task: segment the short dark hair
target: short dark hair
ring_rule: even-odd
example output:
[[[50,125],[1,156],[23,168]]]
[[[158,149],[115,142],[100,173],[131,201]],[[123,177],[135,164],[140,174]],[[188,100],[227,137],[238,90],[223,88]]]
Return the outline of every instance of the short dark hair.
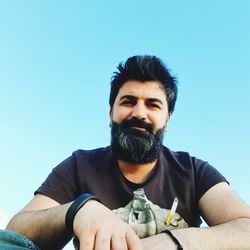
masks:
[[[110,107],[112,107],[118,94],[119,90],[126,81],[131,80],[136,80],[141,82],[152,81],[157,81],[161,83],[166,93],[169,112],[172,113],[174,110],[175,104],[177,97],[177,82],[176,78],[170,74],[170,71],[161,60],[155,56],[145,55],[139,55],[128,58],[125,63],[119,63],[118,68],[117,66],[118,71],[113,73],[111,80],[111,87],[109,101]]]

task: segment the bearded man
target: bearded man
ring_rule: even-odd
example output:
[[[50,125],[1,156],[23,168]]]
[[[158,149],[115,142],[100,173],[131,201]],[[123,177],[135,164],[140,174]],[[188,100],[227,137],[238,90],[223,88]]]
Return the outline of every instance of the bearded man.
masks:
[[[5,242],[4,249],[15,244],[21,249],[60,249],[74,236],[75,248],[83,250],[99,250],[184,249],[250,249],[250,209],[234,194],[225,178],[213,167],[206,162],[190,155],[186,152],[174,152],[163,145],[163,136],[168,127],[177,97],[177,90],[176,79],[170,73],[168,69],[160,59],[154,56],[134,56],[127,59],[125,63],[120,63],[112,78],[109,103],[110,107],[111,145],[104,148],[89,150],[76,150],[71,156],[55,167],[45,181],[36,191],[34,197],[26,207],[11,220],[7,228],[9,231],[2,232],[2,239],[13,239]],[[209,227],[200,229],[202,215]]]

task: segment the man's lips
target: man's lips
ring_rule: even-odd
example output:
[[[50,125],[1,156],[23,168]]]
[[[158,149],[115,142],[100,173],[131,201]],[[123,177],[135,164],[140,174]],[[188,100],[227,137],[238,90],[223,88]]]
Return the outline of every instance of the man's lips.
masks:
[[[130,128],[141,131],[146,131],[146,129],[145,128],[133,126],[133,127]]]

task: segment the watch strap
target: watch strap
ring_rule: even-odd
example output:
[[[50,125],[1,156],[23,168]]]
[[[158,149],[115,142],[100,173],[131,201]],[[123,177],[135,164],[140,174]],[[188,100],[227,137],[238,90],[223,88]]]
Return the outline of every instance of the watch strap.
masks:
[[[100,199],[96,196],[93,195],[89,193],[86,193],[79,196],[79,197],[75,199],[73,203],[71,204],[66,213],[65,220],[66,227],[72,231],[73,233],[73,225],[74,219],[78,211],[85,205],[87,201],[91,200],[95,200],[99,202],[100,202]]]

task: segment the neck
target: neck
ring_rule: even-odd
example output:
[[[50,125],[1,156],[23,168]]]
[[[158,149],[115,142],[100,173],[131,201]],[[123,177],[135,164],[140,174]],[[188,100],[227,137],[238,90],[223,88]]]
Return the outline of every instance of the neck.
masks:
[[[150,163],[144,164],[133,164],[122,161],[123,160],[118,160],[118,165],[125,178],[134,183],[138,184],[142,183],[148,179],[151,175],[156,165],[157,160],[154,161]]]

